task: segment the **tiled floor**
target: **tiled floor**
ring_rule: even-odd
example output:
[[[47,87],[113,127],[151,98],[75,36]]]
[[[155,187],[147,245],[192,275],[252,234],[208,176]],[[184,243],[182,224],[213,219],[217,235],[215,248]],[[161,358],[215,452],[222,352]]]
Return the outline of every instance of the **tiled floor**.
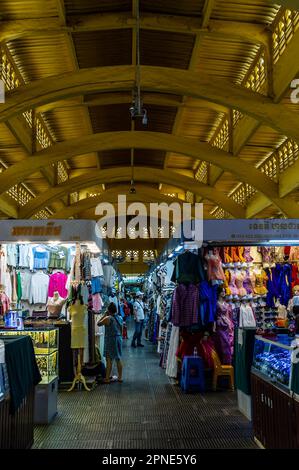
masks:
[[[92,392],[79,391],[59,393],[59,414],[50,426],[36,426],[34,448],[75,448],[84,449],[88,448],[109,449],[151,449],[256,448],[252,438],[252,430],[249,421],[238,411],[235,393],[226,392],[199,394],[183,394],[180,388],[170,383],[165,373],[158,365],[158,357],[154,347],[148,342],[145,348],[131,349],[129,340],[124,347],[124,383],[101,384]]]

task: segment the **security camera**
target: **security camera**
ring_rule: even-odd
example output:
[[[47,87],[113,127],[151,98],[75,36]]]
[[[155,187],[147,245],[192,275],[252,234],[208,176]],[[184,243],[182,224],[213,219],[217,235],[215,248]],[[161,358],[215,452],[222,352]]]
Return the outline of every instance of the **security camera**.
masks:
[[[136,110],[135,106],[131,106],[129,109],[130,114],[132,119],[134,120],[136,117]]]
[[[129,189],[130,193],[131,194],[136,194],[136,190],[134,186],[130,187],[130,191]]]

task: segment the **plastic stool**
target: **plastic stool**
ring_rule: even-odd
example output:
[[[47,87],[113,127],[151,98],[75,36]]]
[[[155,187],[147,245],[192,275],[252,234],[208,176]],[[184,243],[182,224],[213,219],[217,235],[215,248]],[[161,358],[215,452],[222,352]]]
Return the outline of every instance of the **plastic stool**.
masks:
[[[181,380],[181,389],[185,392],[191,391],[195,391],[204,392],[205,390],[204,365],[202,358],[197,356],[185,356],[183,362]]]

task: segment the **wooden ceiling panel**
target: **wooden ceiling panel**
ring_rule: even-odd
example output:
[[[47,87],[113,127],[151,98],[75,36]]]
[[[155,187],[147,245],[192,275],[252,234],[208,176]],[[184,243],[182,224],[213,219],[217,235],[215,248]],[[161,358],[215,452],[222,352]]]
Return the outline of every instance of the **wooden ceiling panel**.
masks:
[[[164,168],[163,167],[165,156],[165,152],[157,150],[140,149],[136,149],[134,152],[134,164],[138,166],[151,166],[160,168]]]
[[[132,63],[132,29],[120,29],[122,30],[109,31],[111,30],[89,32],[73,33],[74,46],[76,51],[79,67],[82,68],[107,66],[122,65],[127,65]]]
[[[0,20],[15,20],[24,19],[43,18],[52,17],[57,14],[57,0],[0,0]]]
[[[50,187],[50,186],[46,179],[41,177],[41,178],[35,180],[30,182],[30,188],[35,194],[39,194],[44,192],[48,190]]]
[[[13,146],[13,147],[19,143],[13,134],[9,129],[5,123],[0,123],[0,150],[3,149],[11,147],[9,146]]]
[[[201,141],[208,141],[212,131],[214,130],[214,123],[218,120],[219,114],[215,110],[206,108],[185,108],[182,113],[181,124],[178,134],[179,135],[187,137],[199,139]]]
[[[52,133],[55,137],[58,142],[74,138],[81,137],[89,133],[89,129],[86,114],[86,109],[83,107],[76,107],[76,111],[74,114],[74,110],[65,108],[66,109],[58,109],[44,113],[43,112],[43,117],[49,129],[51,129]]]
[[[103,132],[116,131],[126,131],[131,129],[131,120],[129,110],[129,106],[125,104],[117,105],[118,104],[114,105],[97,106],[89,108],[89,110],[92,126],[95,133]]]
[[[186,168],[193,169],[194,163],[194,159],[187,156],[170,153],[169,156],[168,163],[168,167],[169,169],[174,168],[182,168],[180,169]]]
[[[140,56],[141,64],[148,65],[179,68],[180,69],[188,69],[193,48],[195,40],[195,36],[188,34],[182,34],[167,32],[148,30],[140,30]]]
[[[235,188],[239,181],[232,174],[228,172],[223,172],[221,176],[215,185],[215,189],[222,192],[226,194],[233,190]]]
[[[215,38],[204,37],[200,46],[198,64],[196,68],[196,71],[219,78],[232,80],[237,83],[240,83],[248,71],[250,66],[255,58],[259,48],[255,45],[235,40],[231,40],[224,38],[221,39]]]
[[[93,154],[89,154],[77,156],[72,158],[68,160],[68,163],[71,169],[86,169],[86,171],[96,169],[97,167],[97,159],[96,154],[92,153]]]
[[[240,158],[253,164],[257,164],[263,161],[271,155],[284,141],[285,137],[276,132],[272,129],[265,126],[261,126],[240,152],[239,157]]]
[[[275,148],[279,146],[285,139],[286,138],[274,130],[264,125],[261,125],[254,135],[250,140],[249,144],[252,145],[264,147],[267,146],[274,149]]]
[[[277,14],[280,9],[279,5],[273,5],[263,0],[231,0],[227,1],[223,0],[216,0],[215,6],[212,13],[211,18],[220,20],[229,21],[247,22],[268,25],[272,23],[275,19]]]
[[[27,153],[23,148],[24,147],[19,146],[10,150],[9,149],[5,150],[1,150],[1,146],[0,149],[0,160],[3,160],[7,165],[11,165],[27,158],[28,158],[28,154]]]
[[[181,0],[140,0],[140,4],[141,12],[148,12],[164,14],[188,16],[201,16],[204,5],[204,0],[188,0],[186,3]]]
[[[134,152],[134,166],[150,166],[155,167],[162,168],[165,156],[165,152],[153,150],[143,149],[136,149]],[[103,169],[106,168],[118,166],[130,166],[131,162],[131,154],[130,150],[126,149],[125,150],[109,151],[100,152],[101,158],[101,164]]]
[[[266,219],[267,218],[280,218],[281,216],[276,207],[272,206],[269,206],[269,207],[258,213],[255,217],[258,218]]]
[[[123,11],[130,11],[132,8],[132,0],[102,0],[98,1],[94,0],[64,0],[66,11],[69,15],[75,14],[86,13],[90,14],[95,13],[99,13]]]
[[[131,154],[130,150],[126,149],[122,150],[106,151],[104,151],[100,153],[101,157],[101,165],[103,169],[111,167],[119,166],[123,166],[130,165],[131,158]]]
[[[70,52],[66,36],[62,34],[54,34],[36,36],[28,37],[11,41],[7,45],[14,61],[23,78],[26,83],[31,81],[40,79],[55,75],[61,74],[65,72],[70,72],[74,70],[73,61],[70,55]]]
[[[141,119],[137,119],[135,122],[135,129],[143,131],[146,130],[153,132],[157,132],[172,133],[177,111],[177,108],[173,107],[162,106],[154,105],[145,106],[148,118],[148,123],[145,127],[142,123]]]

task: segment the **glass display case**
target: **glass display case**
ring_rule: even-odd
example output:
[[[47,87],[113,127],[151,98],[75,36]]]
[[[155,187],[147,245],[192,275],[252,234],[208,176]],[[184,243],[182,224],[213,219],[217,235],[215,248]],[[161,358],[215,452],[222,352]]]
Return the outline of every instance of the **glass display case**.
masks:
[[[42,328],[38,329],[36,328],[21,330],[6,330],[4,329],[0,330],[0,335],[28,335],[32,338],[37,362],[42,378],[41,384],[49,384],[53,379],[58,378],[58,328],[48,327],[50,328]]]
[[[256,335],[255,340],[253,360],[253,372],[255,369],[267,377],[270,381],[280,385],[290,390],[292,383],[292,375],[293,371],[292,362],[292,354],[293,348],[292,344],[294,339],[285,334],[281,334],[272,340]]]

